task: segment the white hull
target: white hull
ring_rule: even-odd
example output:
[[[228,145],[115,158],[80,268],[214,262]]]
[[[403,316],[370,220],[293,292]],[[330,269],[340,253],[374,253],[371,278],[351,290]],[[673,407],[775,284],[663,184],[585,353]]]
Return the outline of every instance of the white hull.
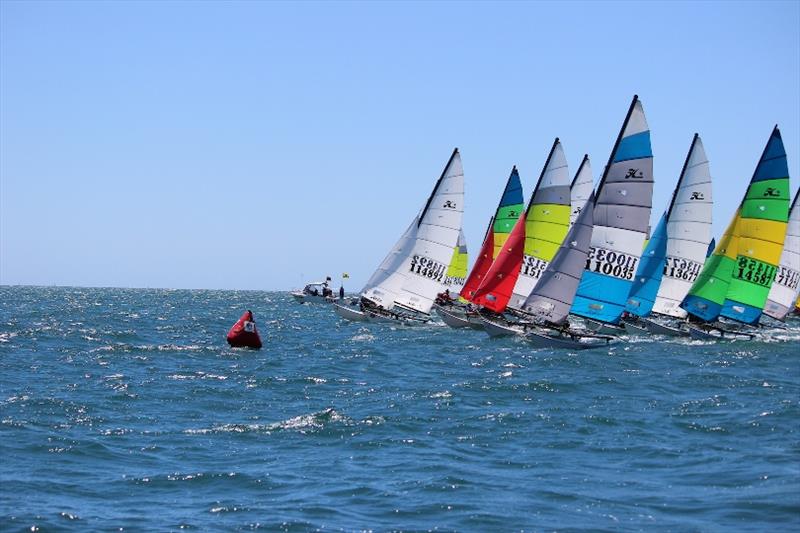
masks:
[[[415,317],[403,314],[382,314],[371,311],[363,311],[357,307],[334,302],[333,305],[335,311],[341,317],[351,321],[370,322],[385,323],[405,325],[421,325],[428,322],[430,318],[424,317]]]
[[[519,335],[524,333],[523,329],[517,326],[513,326],[494,320],[490,320],[481,316],[483,328],[490,337],[497,337]]]
[[[483,324],[478,314],[473,312],[467,312],[457,308],[451,309],[436,305],[435,307],[443,322],[450,327],[455,328],[462,328],[483,329]]]
[[[341,317],[348,320],[355,321],[369,321],[368,316],[357,308],[352,306],[345,305],[338,303],[334,303],[333,306],[336,313]]]

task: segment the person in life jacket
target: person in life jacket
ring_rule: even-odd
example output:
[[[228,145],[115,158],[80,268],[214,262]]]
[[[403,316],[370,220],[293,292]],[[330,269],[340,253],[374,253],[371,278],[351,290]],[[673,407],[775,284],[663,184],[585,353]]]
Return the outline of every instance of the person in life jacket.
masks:
[[[441,293],[438,293],[435,302],[436,303],[444,306],[453,304],[453,298],[450,296],[449,289],[445,289],[445,291]]]
[[[248,309],[232,327],[227,334],[227,341],[230,346],[235,347],[247,347],[257,349],[262,348],[262,343],[256,327],[252,312]]]

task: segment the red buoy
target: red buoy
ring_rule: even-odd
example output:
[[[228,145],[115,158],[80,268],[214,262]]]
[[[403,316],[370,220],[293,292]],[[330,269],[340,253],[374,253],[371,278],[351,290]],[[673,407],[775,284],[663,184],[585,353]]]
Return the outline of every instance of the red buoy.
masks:
[[[259,349],[263,346],[259,336],[253,316],[252,312],[248,309],[233,326],[227,334],[227,342],[233,347],[246,347]]]

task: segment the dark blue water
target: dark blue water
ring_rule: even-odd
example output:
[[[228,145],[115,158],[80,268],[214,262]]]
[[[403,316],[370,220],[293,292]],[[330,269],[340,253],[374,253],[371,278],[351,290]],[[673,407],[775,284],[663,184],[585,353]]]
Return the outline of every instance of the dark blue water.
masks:
[[[534,350],[518,339],[490,340],[484,333],[433,326],[411,329],[339,321],[328,306],[297,305],[286,293],[0,287],[0,530],[251,530],[323,530],[728,531],[800,530],[800,324],[768,341],[717,344],[643,340],[589,352]],[[248,307],[254,311],[266,347],[259,352],[226,347],[227,330]]]

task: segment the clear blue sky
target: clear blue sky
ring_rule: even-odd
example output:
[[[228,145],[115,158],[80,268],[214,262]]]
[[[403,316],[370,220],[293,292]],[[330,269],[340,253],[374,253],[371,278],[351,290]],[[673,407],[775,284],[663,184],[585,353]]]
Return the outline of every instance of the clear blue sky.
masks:
[[[200,288],[289,289],[311,279],[350,272],[349,289],[358,290],[425,201],[454,146],[461,148],[466,180],[465,230],[471,255],[475,253],[512,165],[518,164],[527,198],[555,136],[561,137],[573,173],[584,152],[589,152],[597,181],[634,92],[640,94],[651,129],[656,182],[653,219],[665,208],[695,130],[703,137],[715,183],[715,234],[719,236],[741,197],[773,125],[779,122],[788,154],[793,191],[800,175],[800,2],[335,3],[215,2],[20,2],[0,1],[0,284]]]

